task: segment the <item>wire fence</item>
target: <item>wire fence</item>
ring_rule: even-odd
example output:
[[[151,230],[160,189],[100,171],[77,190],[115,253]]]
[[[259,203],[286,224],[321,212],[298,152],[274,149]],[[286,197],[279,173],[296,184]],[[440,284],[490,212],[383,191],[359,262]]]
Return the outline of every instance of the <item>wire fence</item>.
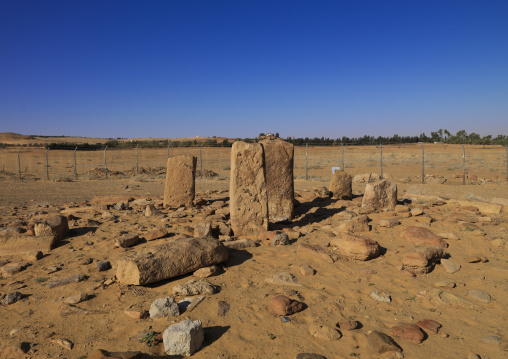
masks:
[[[508,147],[498,146],[476,145],[426,144],[402,144],[363,146],[295,146],[294,161],[294,176],[296,180],[308,180],[328,182],[331,178],[332,168],[337,167],[353,175],[374,173],[383,178],[391,178],[397,181],[410,183],[484,184],[490,182],[500,184],[508,184]],[[77,147],[73,150],[65,150],[37,148],[28,148],[16,149],[11,147],[0,149],[0,180],[54,180],[59,181],[127,178],[152,179],[165,177],[167,157],[179,155],[192,155],[197,157],[197,179],[228,180],[230,173],[230,163],[231,147],[186,147],[113,149],[105,148],[99,151],[92,151]]]

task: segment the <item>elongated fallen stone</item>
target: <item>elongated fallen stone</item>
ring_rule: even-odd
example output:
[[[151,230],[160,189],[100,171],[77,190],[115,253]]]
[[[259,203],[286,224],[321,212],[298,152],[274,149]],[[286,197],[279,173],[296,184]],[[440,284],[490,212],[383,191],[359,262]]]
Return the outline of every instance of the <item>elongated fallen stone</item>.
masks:
[[[146,252],[137,253],[129,255],[118,261],[117,266],[116,276],[120,283],[127,284],[141,285],[151,283],[189,273],[201,268],[224,262],[228,259],[228,250],[217,240],[210,237],[202,238],[189,238],[181,239],[148,248]]]
[[[76,283],[82,281],[86,279],[85,275],[81,274],[77,274],[60,280],[52,281],[47,283],[48,288],[53,288],[65,285],[72,283]]]

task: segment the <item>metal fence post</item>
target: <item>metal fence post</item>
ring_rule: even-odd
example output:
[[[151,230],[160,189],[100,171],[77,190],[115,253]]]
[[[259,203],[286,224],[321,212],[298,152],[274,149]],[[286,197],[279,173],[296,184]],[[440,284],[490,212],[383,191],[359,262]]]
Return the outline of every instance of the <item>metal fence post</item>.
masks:
[[[306,180],[308,180],[308,155],[307,157],[308,150],[308,144],[306,144],[305,157],[305,166]]]
[[[169,159],[169,155],[170,143],[168,143],[167,152],[167,156]]]
[[[424,181],[424,175],[425,177],[424,172],[424,147],[422,142],[421,146],[422,150],[422,184],[426,183]]]
[[[138,148],[139,144],[138,143],[135,149],[136,159],[136,175],[138,175]]]
[[[21,181],[22,179],[21,174],[20,159],[20,154],[21,150],[20,148],[17,155],[18,161],[18,168],[19,180]]]
[[[74,172],[76,179],[78,175],[77,172],[77,168],[76,153],[78,147],[75,147],[74,152]]]
[[[383,163],[382,148],[382,144],[380,144],[380,173],[381,171],[380,176],[380,178],[383,179]]]
[[[47,148],[46,153],[46,168],[47,180],[49,180],[49,168],[48,157],[48,153],[50,149],[51,148]]]
[[[344,145],[342,142],[342,169],[343,173],[345,171],[344,164]]]
[[[203,172],[202,157],[202,148],[203,144],[201,144],[200,149],[200,171],[201,181],[203,178]]]
[[[107,166],[107,157],[106,152],[108,147],[107,144],[104,150],[104,157],[105,173],[105,179],[107,179],[107,171],[108,173]]]
[[[467,184],[466,183],[466,178],[465,161],[465,147],[463,143],[463,185]]]

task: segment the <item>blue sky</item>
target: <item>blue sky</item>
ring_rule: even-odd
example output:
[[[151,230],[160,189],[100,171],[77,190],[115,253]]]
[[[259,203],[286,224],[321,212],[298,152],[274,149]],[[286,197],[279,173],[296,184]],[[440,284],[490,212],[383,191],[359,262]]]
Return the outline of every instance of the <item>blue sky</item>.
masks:
[[[27,134],[102,137],[163,137],[168,138],[202,136],[255,137],[261,132],[279,132],[282,137],[343,137],[429,134],[441,128],[454,132],[462,129],[484,135],[508,134],[508,1],[406,1],[220,1],[188,1],[2,0],[0,6],[0,131]]]

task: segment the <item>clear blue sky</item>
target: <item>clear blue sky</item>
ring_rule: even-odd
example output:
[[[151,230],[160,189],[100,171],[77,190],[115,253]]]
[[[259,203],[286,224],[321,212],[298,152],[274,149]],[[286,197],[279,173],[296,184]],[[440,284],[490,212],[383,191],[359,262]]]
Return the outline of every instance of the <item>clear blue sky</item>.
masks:
[[[282,137],[355,137],[367,134],[375,136],[428,134],[441,128],[454,132],[463,129],[483,135],[508,134],[508,1],[431,0],[419,1],[276,1],[167,0],[161,1],[97,0],[0,0],[0,131],[27,134],[103,137],[179,137],[206,136],[255,137],[261,132],[279,132]]]

